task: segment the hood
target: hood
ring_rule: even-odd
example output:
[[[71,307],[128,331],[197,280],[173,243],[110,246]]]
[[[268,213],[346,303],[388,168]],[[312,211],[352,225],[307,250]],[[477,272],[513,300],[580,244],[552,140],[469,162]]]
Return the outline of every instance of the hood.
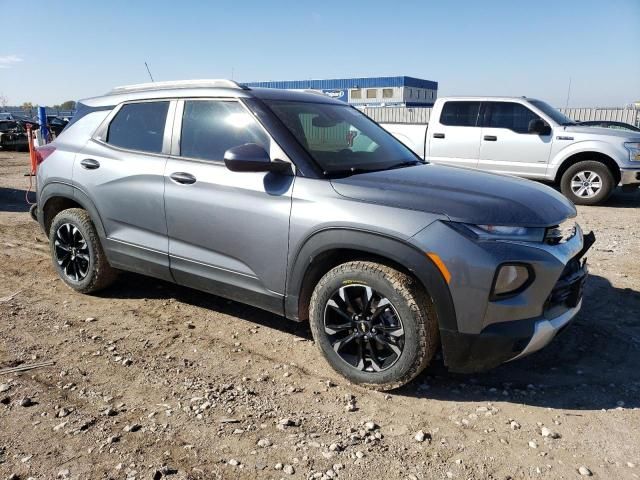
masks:
[[[556,133],[563,131],[567,133],[584,134],[591,136],[589,137],[598,136],[614,137],[622,139],[627,139],[630,141],[640,141],[640,132],[601,127],[592,126],[570,125],[565,127],[559,127],[564,129],[563,130],[557,129]]]
[[[510,225],[537,227],[546,227],[556,225],[577,213],[572,203],[554,189],[533,181],[461,168],[429,164],[417,166],[385,171],[365,173],[331,181],[336,192],[345,197],[362,201],[445,215],[454,221],[477,224]]]

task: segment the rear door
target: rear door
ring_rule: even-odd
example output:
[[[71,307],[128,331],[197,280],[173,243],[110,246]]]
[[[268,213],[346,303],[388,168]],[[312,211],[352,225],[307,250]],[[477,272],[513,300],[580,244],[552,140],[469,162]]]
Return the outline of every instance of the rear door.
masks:
[[[116,107],[86,146],[75,158],[72,177],[74,183],[93,203],[99,212],[107,237],[104,245],[110,261],[114,266],[169,280],[168,244],[163,195],[164,187],[164,172],[170,145],[170,129],[167,125],[176,103],[164,100],[126,103]]]
[[[479,157],[481,129],[478,125],[481,101],[463,101],[451,100],[445,102],[442,107],[440,118],[437,122],[432,122],[427,133],[429,148],[428,160],[436,163],[453,165],[471,168],[475,168]]]
[[[525,176],[535,178],[544,178],[551,150],[553,134],[541,135],[528,132],[530,122],[537,120],[543,120],[540,116],[521,103],[505,101],[486,101],[482,117],[483,125],[478,168],[499,173]]]
[[[251,304],[279,313],[283,313],[283,295],[287,261],[289,222],[294,176],[276,173],[254,172],[231,172],[224,164],[224,153],[227,149],[248,143],[255,143],[265,148],[273,159],[287,160],[284,153],[240,101],[233,99],[185,99],[177,105],[172,154],[165,169],[165,200],[171,268],[175,280],[179,283]]]

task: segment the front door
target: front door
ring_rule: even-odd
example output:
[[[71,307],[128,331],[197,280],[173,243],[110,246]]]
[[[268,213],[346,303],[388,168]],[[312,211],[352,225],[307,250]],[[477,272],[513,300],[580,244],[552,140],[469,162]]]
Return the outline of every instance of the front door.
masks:
[[[169,253],[172,274],[178,283],[251,304],[279,313],[283,313],[283,299],[286,271],[291,194],[295,177],[285,174],[257,172],[233,172],[227,169],[223,161],[225,150],[248,143],[255,143],[265,148],[273,158],[286,159],[283,153],[262,127],[238,100],[193,99],[180,101],[177,107],[172,154],[165,168],[165,203],[169,240]]]
[[[530,122],[534,120],[542,120],[538,115],[524,105],[514,102],[495,102],[486,102],[483,115],[483,124],[478,168],[499,173],[524,176],[535,178],[544,178],[552,146],[553,134],[541,135],[528,132]]]

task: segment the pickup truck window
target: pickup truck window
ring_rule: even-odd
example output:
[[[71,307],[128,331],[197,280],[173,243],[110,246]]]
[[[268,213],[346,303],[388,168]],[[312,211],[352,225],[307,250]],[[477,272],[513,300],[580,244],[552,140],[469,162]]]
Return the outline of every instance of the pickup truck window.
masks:
[[[521,104],[512,102],[486,102],[487,112],[485,117],[486,121],[484,126],[491,128],[503,128],[511,130],[518,133],[527,134],[529,123],[533,120],[541,118],[525,106]]]
[[[383,170],[421,163],[419,157],[362,113],[352,107],[332,104],[288,101],[267,101],[268,105],[301,145],[305,148],[313,159],[327,174],[358,173],[365,171]]]
[[[545,102],[538,100],[530,100],[529,102],[534,106],[540,110],[554,121],[560,125],[564,126],[569,125],[575,125],[576,122],[562,113]]]
[[[477,125],[480,108],[480,102],[468,101],[448,101],[443,104],[440,120],[441,124],[449,126],[460,126],[473,127]]]

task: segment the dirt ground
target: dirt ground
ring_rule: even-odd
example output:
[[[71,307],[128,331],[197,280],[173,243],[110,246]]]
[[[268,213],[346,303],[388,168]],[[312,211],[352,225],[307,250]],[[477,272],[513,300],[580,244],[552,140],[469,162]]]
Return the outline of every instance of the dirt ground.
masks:
[[[50,266],[47,239],[29,216],[25,202],[27,155],[0,151],[0,369],[51,360],[56,364],[17,374],[0,374],[0,479],[94,479],[325,478],[350,479],[512,479],[529,478],[570,479],[588,475],[604,479],[640,478],[640,193],[616,195],[603,207],[580,207],[578,220],[585,230],[593,229],[599,239],[588,256],[591,269],[582,312],[569,330],[541,352],[483,374],[467,376],[448,374],[439,360],[408,387],[389,393],[371,392],[347,383],[330,369],[316,350],[306,324],[295,324],[265,312],[213,296],[133,274],[123,274],[116,285],[94,297],[77,294],[64,286]]]

